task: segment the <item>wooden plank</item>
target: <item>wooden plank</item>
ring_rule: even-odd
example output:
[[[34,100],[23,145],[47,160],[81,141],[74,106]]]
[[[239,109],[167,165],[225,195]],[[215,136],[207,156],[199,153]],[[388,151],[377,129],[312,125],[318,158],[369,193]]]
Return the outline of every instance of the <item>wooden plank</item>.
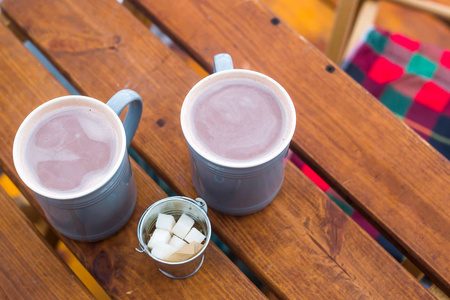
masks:
[[[189,177],[189,159],[179,123],[179,114],[183,98],[199,77],[185,66],[177,56],[171,52],[115,1],[97,1],[95,5],[86,0],[80,1],[27,2],[19,1],[4,1],[3,8],[55,63],[59,68],[63,70],[84,93],[103,99],[113,94],[115,90],[125,87],[134,89],[142,95],[145,103],[142,122],[132,145],[139,151],[178,193],[193,197],[197,196]],[[361,297],[388,298],[431,297],[424,288],[331,201],[289,162],[285,183],[277,199],[266,209],[259,213],[243,218],[235,218],[219,214],[213,211],[209,213],[215,231],[250,268],[281,298],[318,298],[357,298]],[[88,49],[84,46],[86,41],[93,45],[100,45]],[[113,40],[120,40],[119,44],[110,49]],[[68,20],[62,17],[69,13],[73,16]],[[115,22],[104,22],[111,18]]]
[[[250,281],[213,243],[208,247],[204,264],[198,274],[186,280],[171,280],[159,272],[149,257],[134,250],[139,245],[135,230],[141,215],[154,201],[167,197],[158,186],[134,164],[135,177],[138,184],[138,198],[135,211],[125,228],[112,238],[96,243],[81,243],[75,242],[60,235],[60,237],[103,287],[113,297],[126,297],[165,299],[174,299],[180,297],[187,299],[265,298],[262,294]],[[27,114],[38,105],[57,96],[67,93],[31,53],[26,50],[4,26],[0,25],[0,91],[2,95],[0,102],[2,122],[2,129],[0,133],[0,167],[11,176],[41,213],[42,211],[31,193],[18,178],[12,162],[12,145],[15,134],[20,124]],[[59,281],[52,274],[43,273],[50,280]],[[24,247],[25,251],[33,253],[32,247]],[[7,251],[9,256],[15,252]],[[0,244],[3,248],[3,239]]]
[[[215,53],[228,52],[233,56],[236,67],[253,69],[269,75],[281,83],[293,98],[297,111],[297,127],[291,147],[310,165],[362,213],[398,245],[417,264],[446,291],[450,292],[450,261],[447,256],[450,245],[450,163],[355,82],[339,69],[334,72],[327,72],[326,67],[331,64],[321,53],[296,33],[282,23],[274,26],[270,21],[274,15],[257,1],[194,1],[188,0],[165,3],[143,0],[139,0],[141,5],[177,40],[208,70],[212,70],[211,59]]]
[[[74,299],[95,299],[92,295],[61,259],[55,251],[47,245],[33,225],[23,214],[4,190],[0,186],[0,298],[5,299],[65,299],[69,294]]]

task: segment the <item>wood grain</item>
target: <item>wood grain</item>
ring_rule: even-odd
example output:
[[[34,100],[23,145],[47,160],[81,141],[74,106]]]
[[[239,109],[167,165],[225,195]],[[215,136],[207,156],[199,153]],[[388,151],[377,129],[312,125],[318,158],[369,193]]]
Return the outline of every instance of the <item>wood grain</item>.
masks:
[[[0,186],[0,299],[63,299],[72,294],[71,299],[95,299],[92,295],[61,259],[56,252],[48,246],[39,233],[18,208],[4,190]]]
[[[188,154],[179,123],[179,115],[183,97],[200,78],[185,66],[182,61],[118,4],[114,1],[97,1],[95,6],[89,1],[19,1],[4,1],[3,8],[60,69],[85,93],[104,100],[120,88],[132,88],[143,96],[145,110],[133,146],[164,178],[178,193],[194,197],[196,193],[190,180]],[[329,199],[293,166],[288,163],[285,183],[278,197],[268,208],[257,214],[240,218],[224,216],[213,211],[209,212],[214,230],[251,269],[281,298],[315,298],[319,297],[338,298],[429,298],[430,294],[371,238],[350,219]],[[202,16],[195,9],[186,24]],[[173,6],[182,12],[185,7]],[[70,14],[70,20],[63,17]]]
[[[408,257],[420,266],[423,271],[439,283],[440,287],[450,293],[450,261],[448,255],[450,244],[450,163],[439,153],[404,124],[342,71],[327,72],[326,68],[330,63],[323,54],[282,22],[275,26],[269,21],[275,16],[256,0],[243,2],[238,0],[218,1],[205,0],[195,1],[187,0],[161,3],[147,0],[135,0],[182,45],[208,70],[212,71],[212,58],[215,53],[228,52],[234,59],[236,68],[252,69],[267,74],[282,84],[291,96],[296,106],[298,123],[291,147],[298,154],[375,225],[401,248]]]
[[[149,257],[134,250],[138,245],[136,230],[140,216],[154,201],[167,197],[160,188],[137,166],[133,164],[135,177],[138,184],[138,198],[135,211],[125,228],[113,237],[98,243],[80,243],[76,242],[59,235],[112,298],[124,297],[138,299],[146,297],[154,299],[198,299],[265,298],[262,294],[236,266],[212,243],[207,250],[204,264],[199,272],[191,278],[183,280],[171,280],[159,272]],[[50,99],[67,93],[40,63],[20,43],[4,26],[0,25],[0,91],[2,95],[0,102],[0,109],[2,120],[2,129],[0,133],[0,167],[13,178],[30,201],[42,214],[42,210],[31,193],[18,178],[12,162],[12,146],[15,133],[25,116],[37,106]],[[48,269],[42,266],[44,259],[34,266],[44,268],[35,274],[37,282],[44,281],[59,283],[63,278],[56,269],[54,274],[49,274]],[[22,256],[34,253],[34,247],[14,244]],[[6,277],[15,275],[8,266],[0,276]],[[13,260],[17,255],[10,250],[4,249],[7,257]],[[0,247],[8,247],[7,241],[0,239]],[[53,288],[62,293],[64,285]],[[64,297],[52,297],[56,299],[63,299],[70,295],[66,293]],[[12,287],[8,285],[7,290],[8,294]],[[18,222],[14,216],[11,221]],[[26,257],[29,262],[32,257]]]

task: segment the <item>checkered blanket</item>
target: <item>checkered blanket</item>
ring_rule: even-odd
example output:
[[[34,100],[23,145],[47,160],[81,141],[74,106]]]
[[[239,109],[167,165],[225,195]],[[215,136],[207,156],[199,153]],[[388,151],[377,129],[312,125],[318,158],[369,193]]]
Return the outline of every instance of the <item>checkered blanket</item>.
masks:
[[[450,51],[442,49],[436,46],[419,42],[399,34],[392,34],[377,28],[372,28],[366,35],[363,41],[343,65],[343,69],[352,77],[388,108],[447,158],[450,160]]]

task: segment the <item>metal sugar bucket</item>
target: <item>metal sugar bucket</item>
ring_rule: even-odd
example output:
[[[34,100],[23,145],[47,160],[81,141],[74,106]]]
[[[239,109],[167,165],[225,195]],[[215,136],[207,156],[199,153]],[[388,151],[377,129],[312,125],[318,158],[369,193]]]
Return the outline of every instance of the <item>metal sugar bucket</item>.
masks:
[[[205,201],[200,198],[194,200],[186,197],[178,196],[173,196],[158,201],[152,205],[144,212],[138,224],[137,233],[140,248],[135,250],[147,253],[153,260],[155,264],[162,273],[170,278],[179,279],[183,279],[194,275],[200,268],[204,259],[204,252],[211,238],[211,225],[207,213],[207,206]],[[206,237],[203,248],[193,257],[185,261],[177,262],[170,262],[162,260],[152,255],[147,246],[150,234],[155,228],[157,218],[159,213],[173,215],[176,219],[184,213],[194,220],[202,229]]]

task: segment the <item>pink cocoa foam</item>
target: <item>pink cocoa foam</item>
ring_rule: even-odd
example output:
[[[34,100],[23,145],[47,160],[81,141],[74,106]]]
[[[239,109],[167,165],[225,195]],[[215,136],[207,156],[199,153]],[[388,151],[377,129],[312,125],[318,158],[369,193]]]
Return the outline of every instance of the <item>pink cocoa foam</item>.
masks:
[[[266,85],[248,78],[227,78],[211,84],[198,94],[191,110],[191,124],[195,138],[205,150],[218,156],[222,159],[232,161],[247,161],[257,159],[269,153],[282,143],[285,133],[286,114],[277,95]]]
[[[43,120],[38,123],[27,142],[25,156],[25,165],[37,183],[46,189],[59,192],[77,192],[95,185],[102,180],[104,175],[113,167],[117,153],[117,137],[109,121],[100,113],[88,106],[74,107],[68,106],[50,113]]]

